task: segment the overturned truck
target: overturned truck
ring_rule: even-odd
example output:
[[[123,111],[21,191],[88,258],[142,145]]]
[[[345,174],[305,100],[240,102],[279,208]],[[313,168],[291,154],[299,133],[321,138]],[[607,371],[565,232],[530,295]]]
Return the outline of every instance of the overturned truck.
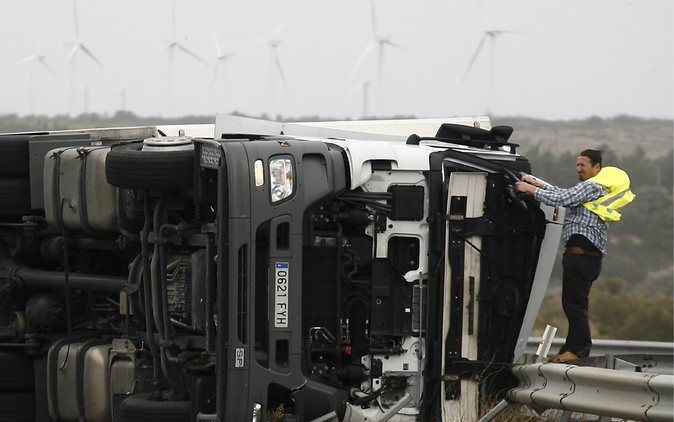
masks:
[[[521,354],[545,290],[560,233],[561,212],[514,193],[512,184],[531,169],[528,160],[516,152],[509,127],[491,127],[487,118],[287,124],[219,115],[215,125],[197,128],[149,127],[10,134],[0,135],[0,420],[75,421],[257,421],[472,420],[486,401],[496,399],[514,384],[508,365]]]

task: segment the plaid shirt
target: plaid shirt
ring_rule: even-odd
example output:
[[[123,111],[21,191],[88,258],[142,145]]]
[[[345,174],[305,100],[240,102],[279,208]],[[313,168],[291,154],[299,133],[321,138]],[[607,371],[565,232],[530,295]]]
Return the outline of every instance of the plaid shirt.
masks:
[[[584,236],[591,242],[605,255],[606,251],[607,231],[608,225],[597,215],[586,208],[582,204],[596,199],[604,195],[603,188],[598,184],[587,181],[583,181],[570,188],[565,189],[550,185],[537,189],[535,198],[550,206],[568,208],[563,226],[562,236],[564,245],[572,235],[577,234]]]

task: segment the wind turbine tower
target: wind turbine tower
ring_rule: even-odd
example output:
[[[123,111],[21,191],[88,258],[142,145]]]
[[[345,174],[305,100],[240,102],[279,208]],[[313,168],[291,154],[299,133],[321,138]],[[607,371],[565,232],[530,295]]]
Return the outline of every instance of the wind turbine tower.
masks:
[[[512,33],[516,33],[517,31],[498,29],[495,28],[486,13],[483,2],[480,1],[481,17],[483,28],[483,35],[463,75],[463,81],[465,81],[471,70],[476,60],[486,43],[488,43],[489,57],[489,65],[487,74],[488,80],[488,98],[486,112],[489,116],[494,112],[496,101],[496,76],[497,72],[496,53],[496,45],[497,37],[503,34]]]
[[[74,30],[76,38],[70,51],[68,58],[70,65],[70,103],[71,101],[70,112],[74,114],[76,110],[77,84],[77,56],[80,52],[86,56],[90,60],[99,66],[103,67],[101,61],[97,58],[83,41],[82,41],[79,30],[76,0],[73,0],[73,20]]]

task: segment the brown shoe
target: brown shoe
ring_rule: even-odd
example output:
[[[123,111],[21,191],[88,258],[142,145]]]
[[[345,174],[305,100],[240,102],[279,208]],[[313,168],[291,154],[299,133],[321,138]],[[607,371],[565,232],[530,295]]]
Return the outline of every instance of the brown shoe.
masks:
[[[551,362],[556,363],[568,363],[576,361],[580,358],[575,354],[569,351],[565,352],[555,356],[554,357],[551,361]]]

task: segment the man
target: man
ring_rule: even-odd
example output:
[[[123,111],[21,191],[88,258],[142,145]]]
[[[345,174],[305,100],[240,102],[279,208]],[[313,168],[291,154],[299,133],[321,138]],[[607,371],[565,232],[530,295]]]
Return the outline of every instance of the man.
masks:
[[[576,162],[576,170],[580,183],[568,189],[564,189],[546,184],[526,174],[515,186],[516,191],[532,194],[537,200],[551,206],[568,208],[563,227],[562,238],[565,244],[565,252],[563,258],[563,286],[562,301],[563,309],[568,321],[568,336],[558,355],[552,356],[551,361],[561,363],[574,361],[588,356],[592,345],[588,315],[590,287],[600,274],[603,256],[606,252],[607,230],[607,221],[616,221],[621,218],[616,209],[630,202],[635,197],[629,190],[629,179],[626,173],[614,167],[606,167],[603,172],[601,151],[589,149],[581,152]]]

